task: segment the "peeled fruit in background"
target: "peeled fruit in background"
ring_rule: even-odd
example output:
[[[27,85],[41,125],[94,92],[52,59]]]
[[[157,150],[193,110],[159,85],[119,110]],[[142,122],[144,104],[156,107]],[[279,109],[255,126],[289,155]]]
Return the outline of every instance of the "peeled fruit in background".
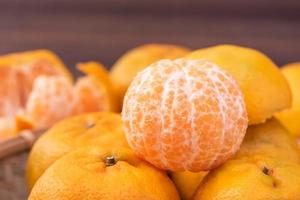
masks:
[[[19,82],[18,88],[10,86],[10,92],[18,91],[23,105],[24,106],[31,90],[33,86],[34,82],[37,77],[42,75],[53,76],[62,76],[66,78],[71,82],[73,81],[73,77],[71,73],[70,73],[68,69],[62,61],[54,52],[43,49],[38,50],[28,51],[22,52],[9,54],[0,56],[0,68],[4,67],[9,69],[17,74],[14,79]],[[5,76],[1,72],[1,75]]]
[[[257,154],[273,157],[273,158],[283,160],[288,160],[293,162],[300,163],[300,150],[297,145],[296,140],[285,128],[281,123],[273,118],[268,120],[263,124],[255,125],[248,127],[246,135],[244,140],[240,149],[236,154],[235,158],[240,158]]]
[[[71,83],[73,82],[73,78],[71,73],[68,70],[66,66],[60,64],[60,59],[56,62],[52,63],[51,61],[52,57],[50,55],[47,59],[35,58],[37,59],[31,62],[33,63],[25,63],[19,66],[17,70],[20,72],[18,78],[20,82],[21,80],[22,85],[21,86],[21,90],[23,103],[26,103],[28,97],[32,89],[36,79],[40,76],[47,76],[56,77],[60,76],[65,78],[65,79]]]
[[[292,92],[292,107],[281,112],[275,115],[282,123],[294,136],[299,137],[300,137],[300,84],[300,62],[298,63],[294,63],[283,66],[281,69],[282,72],[286,78],[288,82]]]
[[[79,78],[76,83],[74,87],[74,101],[75,106],[74,107],[73,114],[83,113],[84,112],[107,111],[117,111],[116,98],[112,88],[112,84],[107,71],[104,66],[99,63],[91,61],[92,62],[79,63],[77,66],[78,70],[84,73],[86,76]]]
[[[174,185],[165,172],[159,170],[152,166],[146,162],[139,159],[135,155],[130,149],[126,148],[123,149],[119,147],[115,149],[111,147],[105,148],[95,148],[81,149],[70,153],[64,156],[55,162],[46,171],[37,182],[30,193],[29,200],[56,200],[61,199],[84,200],[139,200],[143,199],[160,200],[179,200],[178,194]]]
[[[191,51],[184,47],[174,45],[166,44],[145,44],[130,50],[120,57],[113,66],[110,73],[110,76],[113,83],[113,87],[117,97],[118,109],[121,110],[123,100],[125,93],[131,82],[138,72],[142,71],[145,68],[152,63],[162,59],[174,59],[178,58],[183,57]]]
[[[193,200],[256,200],[277,200],[281,199],[292,200],[298,200],[300,196],[300,165],[296,163],[284,160],[276,159],[265,156],[256,155],[251,157],[246,157],[242,159],[238,159],[230,160],[220,167],[209,173],[199,187]]]
[[[248,123],[247,115],[242,93],[238,84],[230,74],[223,70],[213,63],[205,60],[178,59],[174,60],[169,60],[165,59],[154,63],[139,73],[132,82],[125,96],[122,113],[123,126],[130,147],[134,150],[137,155],[159,168],[174,171],[181,171],[186,170],[194,172],[204,171],[212,169],[223,163],[232,157],[240,147],[245,134]]]
[[[31,81],[35,77],[42,74],[57,74],[56,70],[57,71],[70,79],[70,81],[74,79],[73,78],[71,74],[65,65],[61,60],[56,54],[49,50],[43,49],[38,50],[28,51],[22,52],[9,54],[0,56],[0,68],[4,66],[9,67],[18,68],[22,68],[27,65],[31,66],[30,67],[26,67],[23,69],[26,74],[27,71],[26,77],[30,76]],[[51,64],[51,67],[47,66]]]
[[[291,93],[287,81],[276,65],[264,54],[254,49],[231,45],[220,45],[194,51],[186,56],[188,57],[186,58],[197,59],[205,58],[215,63],[228,72],[237,80],[243,92],[249,119],[249,124],[256,124],[264,122],[268,118],[269,118],[275,113],[279,111],[291,107]]]
[[[35,80],[40,76],[63,77],[71,83],[73,78],[63,63],[53,52],[46,50],[36,50],[34,51],[22,52],[0,56],[0,83],[1,81],[0,90],[0,114],[3,119],[2,121],[6,121],[1,128],[0,133],[0,140],[2,140],[17,135],[18,128],[16,126],[16,116],[20,113],[24,112],[25,107],[31,91],[34,85]]]
[[[204,177],[209,173],[205,171],[201,172],[194,172],[185,171],[181,172],[171,172],[171,177],[179,193],[182,200],[191,200],[195,192],[200,184],[204,178]]]
[[[25,112],[31,122],[32,121],[33,126],[36,129],[41,129],[50,127],[55,123],[60,120],[69,115],[73,106],[72,103],[73,98],[72,89],[72,85],[65,77],[38,76],[35,81],[31,92],[26,103]]]
[[[0,141],[16,135],[20,131],[27,129],[32,130],[38,130],[47,129],[60,120],[68,116],[91,112],[117,110],[115,100],[108,72],[102,64],[94,62],[79,63],[77,68],[85,74],[74,85],[72,77],[60,60],[51,51],[42,50],[15,54],[0,57],[0,79],[1,83],[0,88],[0,112],[4,127],[1,127],[0,134]]]
[[[33,147],[30,153],[27,164],[26,172],[28,187],[30,190],[36,181],[53,162],[65,154],[78,148],[82,147],[95,145],[103,147],[107,146],[116,147],[128,147],[128,145],[124,134],[122,128],[121,118],[119,114],[107,112],[102,112],[98,113],[95,113],[80,115],[64,119],[55,125],[39,138]]]
[[[18,71],[14,70],[13,70],[9,67],[5,66],[0,67],[0,116],[3,117],[5,116],[8,119],[12,119],[18,111],[22,106],[22,98],[20,92],[20,84],[17,78],[18,76]]]
[[[29,96],[25,109],[24,118],[27,118],[33,122],[35,129],[45,129],[50,127],[57,122],[62,119],[69,116],[74,115],[91,112],[102,111],[109,111],[114,109],[114,98],[113,94],[109,92],[110,83],[108,73],[105,68],[100,64],[95,62],[79,63],[77,68],[86,75],[76,81],[75,85],[72,85],[65,77],[50,76],[46,77],[42,76],[37,77],[35,81],[34,86]]]

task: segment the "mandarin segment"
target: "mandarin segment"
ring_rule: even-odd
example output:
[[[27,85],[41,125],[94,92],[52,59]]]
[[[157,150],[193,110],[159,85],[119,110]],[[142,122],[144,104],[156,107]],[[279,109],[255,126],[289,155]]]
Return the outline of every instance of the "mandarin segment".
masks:
[[[91,78],[87,76],[85,77],[79,78],[74,87],[74,105],[72,110],[72,114],[76,114],[89,112],[104,111],[108,111],[109,107],[107,101],[107,94],[98,87],[96,81]]]
[[[28,99],[26,106],[25,114],[35,123],[35,127],[39,129],[48,128],[56,122],[69,115],[71,111],[72,106],[73,96],[72,86],[70,82],[64,77],[55,77],[39,76],[36,80],[34,84],[33,89]]]
[[[21,90],[20,85],[21,85],[18,79],[18,74],[17,70],[5,66],[1,66],[0,69],[0,117],[4,117],[13,118],[16,114],[21,108],[22,104],[21,100],[20,91]]]
[[[79,78],[76,83],[74,87],[74,107],[72,113],[75,114],[88,112],[116,110],[115,107],[115,99],[108,73],[104,66],[99,63],[90,61],[92,62],[79,63],[77,66],[78,69],[86,75],[86,76]]]
[[[38,77],[43,75],[46,76],[60,76],[64,74],[58,69],[52,66],[54,65],[50,62],[51,61],[45,59],[40,59],[42,60],[36,60],[30,63],[25,64],[21,67],[16,68],[19,72],[19,79],[22,83],[21,88],[22,86],[22,95],[21,93],[23,105],[25,105],[25,104],[28,99],[29,95],[32,90],[35,81]]]
[[[138,155],[159,168],[176,171],[180,170],[199,171],[212,169],[223,163],[228,159],[232,157],[239,148],[246,131],[248,121],[242,94],[237,82],[227,73],[214,64],[204,60],[179,59],[174,61],[168,60],[162,60],[151,65],[137,75],[131,84],[125,96],[122,114],[123,123],[128,142]]]

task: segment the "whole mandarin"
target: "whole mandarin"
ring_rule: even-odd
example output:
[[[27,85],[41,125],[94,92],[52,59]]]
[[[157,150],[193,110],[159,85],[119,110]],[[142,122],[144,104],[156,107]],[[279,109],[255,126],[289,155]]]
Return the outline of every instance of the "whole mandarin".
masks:
[[[176,60],[162,60],[154,63],[137,75],[131,84],[125,96],[122,114],[123,124],[127,139],[130,145],[138,155],[159,168],[175,171],[189,170],[195,172],[209,170],[218,166],[233,156],[239,148],[245,134],[248,123],[247,115],[242,93],[235,79],[216,65],[208,61],[202,60],[178,59]]]
[[[267,156],[282,160],[288,160],[293,162],[300,163],[300,151],[297,145],[296,138],[293,137],[289,132],[279,121],[274,118],[271,118],[262,124],[254,125],[248,127],[246,135],[240,148],[235,157],[235,158],[239,158],[246,157],[256,154],[264,155]]]
[[[225,163],[225,164],[209,173],[201,183],[193,199],[194,200],[270,200],[300,200],[300,165],[296,163],[285,160],[276,159],[263,155],[255,155],[250,157],[246,157],[242,159],[233,159]]]
[[[40,137],[34,145],[29,155],[26,170],[27,183],[29,190],[30,190],[38,179],[52,163],[67,153],[79,148],[89,146],[114,147],[128,147],[124,132],[123,133],[121,118],[120,114],[108,112],[99,112],[97,113],[92,113],[79,115],[72,117],[66,118],[56,124]]]
[[[193,52],[186,57],[193,59],[207,59],[215,63],[234,77],[241,87],[244,97],[250,125],[262,123],[279,111],[291,107],[291,93],[287,81],[275,63],[263,53],[254,49],[233,45],[220,45],[216,46],[200,49]]]
[[[120,148],[112,149],[111,146],[108,148],[83,148],[65,155],[50,166],[37,182],[30,193],[28,200],[58,200],[62,199],[69,200],[142,200],[179,200],[179,196],[174,185],[167,175],[164,171],[159,170],[146,162],[136,157],[132,150],[125,148]]]
[[[198,187],[205,177],[209,172],[207,171],[197,172],[184,171],[180,172],[173,172],[171,173],[171,177],[179,193],[182,200],[191,200]]]
[[[272,158],[273,159],[287,161],[296,163],[300,163],[300,155],[299,148],[297,147],[295,139],[276,119],[272,118],[261,124],[253,125],[249,126],[247,130],[246,135],[240,148],[236,154],[234,158],[237,159],[243,159],[251,157],[257,155],[257,154]],[[183,200],[187,200],[191,199],[199,186],[205,178],[208,172],[200,172],[194,173],[186,171],[182,172],[172,172],[171,176]],[[229,161],[224,164],[225,165],[232,161]]]
[[[175,59],[186,56],[190,51],[189,49],[180,46],[168,44],[144,44],[130,50],[120,57],[112,67],[110,74],[111,79],[113,83],[113,89],[116,94],[118,106],[118,109],[121,110],[122,106],[123,99],[127,89],[137,73],[141,71],[149,65],[159,60],[164,59]]]
[[[300,125],[299,121],[300,117],[300,62],[296,63],[292,63],[284,66],[281,69],[288,82],[291,89],[292,95],[292,107],[287,109],[280,112],[275,115],[276,117],[293,135],[299,138],[300,136]]]

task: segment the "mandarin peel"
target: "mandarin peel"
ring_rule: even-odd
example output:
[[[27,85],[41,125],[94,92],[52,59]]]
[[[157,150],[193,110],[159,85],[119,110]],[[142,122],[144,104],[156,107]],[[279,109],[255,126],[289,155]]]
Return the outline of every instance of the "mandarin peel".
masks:
[[[161,60],[151,65],[137,75],[131,84],[125,96],[122,114],[123,124],[127,139],[130,145],[134,150],[138,156],[143,158],[155,166],[159,168],[175,171],[187,170],[196,172],[198,171],[209,170],[216,167],[232,157],[239,148],[245,134],[248,122],[247,115],[242,93],[235,79],[216,65],[208,61],[204,60],[177,59],[173,61],[169,60]]]

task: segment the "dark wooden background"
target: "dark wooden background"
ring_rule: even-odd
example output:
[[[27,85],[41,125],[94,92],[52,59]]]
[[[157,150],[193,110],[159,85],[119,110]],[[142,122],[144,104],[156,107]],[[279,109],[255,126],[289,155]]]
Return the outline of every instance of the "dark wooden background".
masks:
[[[4,54],[17,51],[41,48],[48,48],[58,53],[71,68],[78,61],[96,60],[103,62],[108,68],[126,50],[140,44],[154,42],[181,44],[195,49],[207,46],[224,43],[230,43],[248,46],[259,49],[269,55],[277,64],[282,65],[289,62],[300,61],[300,0],[292,0],[189,0],[96,0],[0,0],[0,54]],[[24,166],[26,161],[27,151],[0,161],[0,199],[11,200],[21,200],[26,198],[26,193],[24,177]]]
[[[259,49],[266,53],[280,65],[290,62],[300,60],[300,0],[252,0],[248,1],[238,0],[127,0],[0,0],[0,54],[30,49],[43,48],[48,48],[58,53],[71,68],[77,61],[96,60],[103,62],[108,68],[126,50],[140,44],[152,42],[175,43],[193,48],[197,48],[224,43],[230,43],[244,45]]]

